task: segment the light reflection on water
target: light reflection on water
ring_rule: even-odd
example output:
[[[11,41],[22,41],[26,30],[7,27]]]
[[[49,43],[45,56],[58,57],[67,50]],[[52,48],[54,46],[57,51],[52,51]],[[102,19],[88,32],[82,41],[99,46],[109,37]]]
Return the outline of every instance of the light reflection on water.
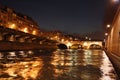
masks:
[[[61,50],[51,51],[47,52],[47,51],[42,52],[41,50],[37,51],[26,51],[8,52],[0,52],[2,54],[0,54],[2,58],[0,58],[1,59],[0,64],[0,80],[116,80],[116,75],[115,73],[112,65],[103,50],[75,50],[69,49],[67,50]],[[9,57],[5,57],[10,54],[15,55],[17,56],[15,57],[11,57],[13,58],[5,59]]]
[[[3,71],[1,68],[1,74],[0,72],[1,77],[2,77],[4,78],[0,78],[0,80],[4,80],[5,79],[10,80],[14,80],[18,79],[19,80],[23,80],[34,79],[35,80],[37,76],[43,65],[42,61],[40,60],[42,59],[37,59],[39,58],[35,59],[35,61],[25,61],[13,63],[5,64],[0,65],[3,67]]]

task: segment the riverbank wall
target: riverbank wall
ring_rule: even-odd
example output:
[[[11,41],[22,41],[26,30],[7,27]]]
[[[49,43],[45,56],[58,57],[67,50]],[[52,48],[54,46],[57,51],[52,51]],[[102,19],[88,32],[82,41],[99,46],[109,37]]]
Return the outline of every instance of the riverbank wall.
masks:
[[[2,41],[0,43],[0,51],[7,51],[20,50],[32,50],[45,49],[43,50],[52,49],[58,49],[57,45],[53,45],[55,44],[51,45],[43,44],[29,43],[24,43],[14,42],[10,42],[6,41],[8,42]]]

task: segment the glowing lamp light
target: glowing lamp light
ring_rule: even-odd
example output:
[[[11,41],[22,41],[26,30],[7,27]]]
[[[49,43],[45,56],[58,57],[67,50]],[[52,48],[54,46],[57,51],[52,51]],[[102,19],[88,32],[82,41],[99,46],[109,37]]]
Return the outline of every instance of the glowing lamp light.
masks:
[[[91,40],[91,38],[88,39]]]
[[[110,25],[108,23],[107,28],[110,28]]]
[[[34,35],[36,35],[36,31],[35,30],[31,33]]]
[[[119,2],[119,0],[111,0],[114,2]]]
[[[108,33],[105,33],[105,36],[108,36]]]
[[[118,4],[119,2],[119,0],[111,0],[112,4]]]
[[[87,35],[85,38],[86,39],[88,39]]]
[[[55,36],[55,38],[58,38],[58,36]]]
[[[63,42],[64,42],[64,39],[60,40]]]
[[[86,42],[82,45],[87,46],[89,44]]]
[[[97,42],[93,43],[99,45],[99,43]]]
[[[26,28],[25,27],[23,31],[26,33],[28,32],[28,29]]]
[[[10,23],[9,28],[14,29],[16,28],[16,25],[15,24],[11,24]]]
[[[69,42],[66,44],[68,48],[69,47],[73,45]]]

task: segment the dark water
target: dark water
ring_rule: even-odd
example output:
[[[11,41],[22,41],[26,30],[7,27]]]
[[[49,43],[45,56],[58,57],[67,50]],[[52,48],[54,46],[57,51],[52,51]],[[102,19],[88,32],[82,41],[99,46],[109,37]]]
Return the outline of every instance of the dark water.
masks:
[[[4,52],[0,52],[0,80],[117,80],[117,76],[116,75],[113,67],[111,63],[106,55],[104,51],[100,50],[77,50],[67,49],[69,50],[64,50],[46,51],[41,51],[43,50],[35,51],[18,51]]]

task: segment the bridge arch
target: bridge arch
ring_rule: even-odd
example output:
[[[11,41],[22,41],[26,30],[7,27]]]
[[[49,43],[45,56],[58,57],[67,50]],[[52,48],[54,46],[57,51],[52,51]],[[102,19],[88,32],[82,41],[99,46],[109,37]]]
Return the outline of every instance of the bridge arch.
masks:
[[[97,44],[91,44],[89,47],[89,49],[101,49],[103,47],[101,45]]]
[[[63,44],[59,44],[57,45],[59,49],[67,49],[67,45]]]
[[[91,45],[94,45],[102,47],[102,41],[83,41],[82,44],[83,48],[88,49],[89,49]]]

